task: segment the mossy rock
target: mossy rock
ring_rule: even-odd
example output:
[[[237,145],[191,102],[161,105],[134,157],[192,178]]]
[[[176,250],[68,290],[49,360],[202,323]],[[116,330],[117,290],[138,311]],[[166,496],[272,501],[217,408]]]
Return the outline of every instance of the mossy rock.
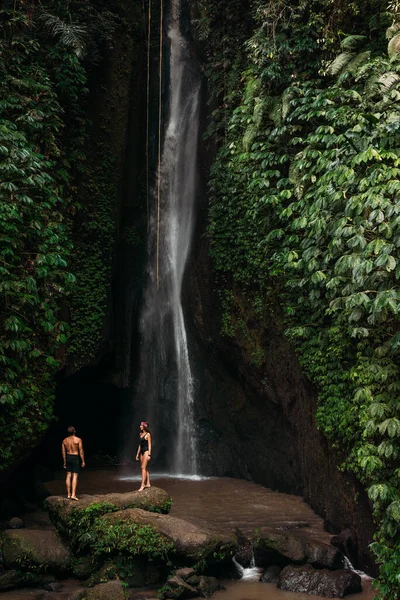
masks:
[[[145,511],[154,512],[164,514],[169,512],[171,505],[171,498],[163,489],[153,487],[141,492],[116,493],[100,495],[82,495],[77,503],[60,496],[51,496],[46,499],[45,504],[51,520],[56,527],[59,534],[69,542],[75,550],[82,547],[82,540],[87,532],[89,532],[96,519],[105,514],[137,507]]]
[[[232,557],[238,550],[238,544],[234,534],[218,533],[209,531],[184,520],[169,515],[155,514],[139,509],[129,509],[105,515],[100,519],[111,526],[115,523],[125,523],[151,526],[160,534],[172,542],[179,558],[188,559],[191,564],[204,560],[208,565],[217,563],[230,562]]]
[[[24,529],[22,530],[8,530],[3,533],[1,540],[3,559],[5,566],[11,569],[25,569],[29,570],[63,572],[69,569],[71,563],[72,555],[70,550],[57,535],[53,530],[44,530]]]
[[[126,598],[124,590],[122,585],[120,581],[110,581],[108,582],[99,584],[90,589],[84,591],[80,596],[81,600],[125,600]]]

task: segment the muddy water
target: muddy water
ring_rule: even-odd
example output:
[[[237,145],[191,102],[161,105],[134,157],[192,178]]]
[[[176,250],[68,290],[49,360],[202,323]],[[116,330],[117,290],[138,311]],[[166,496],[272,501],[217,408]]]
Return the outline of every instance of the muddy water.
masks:
[[[286,528],[301,527],[305,534],[329,543],[331,536],[323,530],[323,522],[300,497],[275,492],[251,482],[227,478],[211,478],[199,480],[181,479],[152,475],[152,484],[166,490],[173,499],[171,515],[208,528],[229,531],[237,527],[246,535],[250,535],[256,527],[269,526]],[[138,488],[140,484],[138,475],[129,473],[119,474],[117,470],[87,471],[80,474],[79,491],[86,494],[101,494],[113,492],[127,492]],[[64,474],[60,473],[55,481],[45,483],[51,494],[60,495],[64,494]]]
[[[329,544],[331,536],[323,530],[323,520],[299,497],[278,493],[251,482],[226,478],[195,480],[171,478],[152,474],[152,484],[166,490],[171,496],[173,500],[171,515],[185,519],[198,525],[217,530],[231,530],[236,527],[249,536],[256,527],[271,526],[283,528],[301,528],[303,534]],[[258,581],[223,581],[226,589],[215,593],[212,600],[322,600],[321,597],[298,593],[283,592],[273,584],[265,584]],[[81,473],[78,492],[85,494],[101,494],[113,492],[125,492],[137,489],[140,483],[137,471],[132,473],[122,473],[115,469],[106,470],[88,470]],[[23,590],[2,594],[1,600],[25,600],[37,598],[52,600],[62,600],[67,589],[75,586],[77,582],[65,582],[62,590],[49,596],[43,592],[38,596],[31,590]],[[25,516],[26,527],[51,527],[46,513],[39,511]],[[54,480],[45,484],[50,493],[56,495],[64,495],[64,473],[60,472]],[[371,600],[374,596],[369,578],[363,578],[363,593],[348,596],[352,600]],[[156,600],[156,592],[133,590],[129,600]]]
[[[259,582],[242,582],[223,582],[227,590],[216,592],[212,597],[213,600],[327,600],[319,596],[303,594],[304,593],[287,592],[281,591],[273,584],[267,584]],[[359,594],[353,594],[348,596],[349,600],[372,600],[374,594],[371,589],[371,581],[363,582],[363,592]]]

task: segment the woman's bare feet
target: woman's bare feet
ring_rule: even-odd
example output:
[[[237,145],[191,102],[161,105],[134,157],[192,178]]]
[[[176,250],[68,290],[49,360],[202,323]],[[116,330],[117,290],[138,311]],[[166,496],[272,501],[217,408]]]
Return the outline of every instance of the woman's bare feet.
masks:
[[[144,490],[144,486],[142,486],[137,490],[139,491],[143,491]]]
[[[80,500],[75,496],[71,496],[71,499],[76,501]]]
[[[71,496],[69,495],[68,494],[67,499],[71,499]]]
[[[152,486],[150,485],[145,485],[144,488],[149,488]]]

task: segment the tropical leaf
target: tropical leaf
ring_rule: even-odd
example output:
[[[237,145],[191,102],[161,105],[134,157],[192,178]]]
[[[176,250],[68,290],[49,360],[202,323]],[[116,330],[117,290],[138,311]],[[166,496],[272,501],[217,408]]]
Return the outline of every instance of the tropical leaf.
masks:
[[[393,23],[386,31],[386,39],[390,40],[391,39],[400,31],[400,23]]]
[[[335,76],[341,73],[348,64],[354,57],[355,53],[346,51],[338,55],[329,65],[327,70],[328,74]]]
[[[349,36],[348,36],[342,40],[341,45],[342,50],[349,51],[353,51],[359,49],[367,39],[367,37],[363,35],[351,35]]]
[[[396,83],[400,82],[400,74],[393,71],[388,71],[379,77],[377,81],[379,85],[382,92],[387,92],[391,90]]]
[[[59,37],[60,41],[67,46],[73,48],[76,55],[79,57],[83,55],[85,51],[86,43],[85,39],[87,31],[85,27],[76,23],[67,23],[59,18],[59,17],[46,12],[42,12],[39,17],[40,21],[50,34],[54,37]]]

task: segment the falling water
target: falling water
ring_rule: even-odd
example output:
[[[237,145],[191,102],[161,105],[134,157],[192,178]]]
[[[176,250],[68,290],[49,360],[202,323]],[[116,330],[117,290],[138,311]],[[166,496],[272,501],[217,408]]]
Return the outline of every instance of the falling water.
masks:
[[[154,439],[154,448],[164,455],[165,466],[172,473],[195,474],[197,470],[193,407],[194,397],[194,387],[181,297],[184,273],[191,245],[195,215],[197,146],[199,124],[200,72],[192,54],[188,40],[184,36],[181,29],[181,0],[172,0],[168,26],[169,54],[168,118],[164,132],[162,157],[159,171],[160,199],[159,212],[157,192],[153,200],[148,233],[148,281],[140,320],[141,344],[141,370],[137,394],[141,403],[143,418],[149,419]],[[163,441],[167,444],[161,451]],[[157,256],[157,242],[160,250]]]

